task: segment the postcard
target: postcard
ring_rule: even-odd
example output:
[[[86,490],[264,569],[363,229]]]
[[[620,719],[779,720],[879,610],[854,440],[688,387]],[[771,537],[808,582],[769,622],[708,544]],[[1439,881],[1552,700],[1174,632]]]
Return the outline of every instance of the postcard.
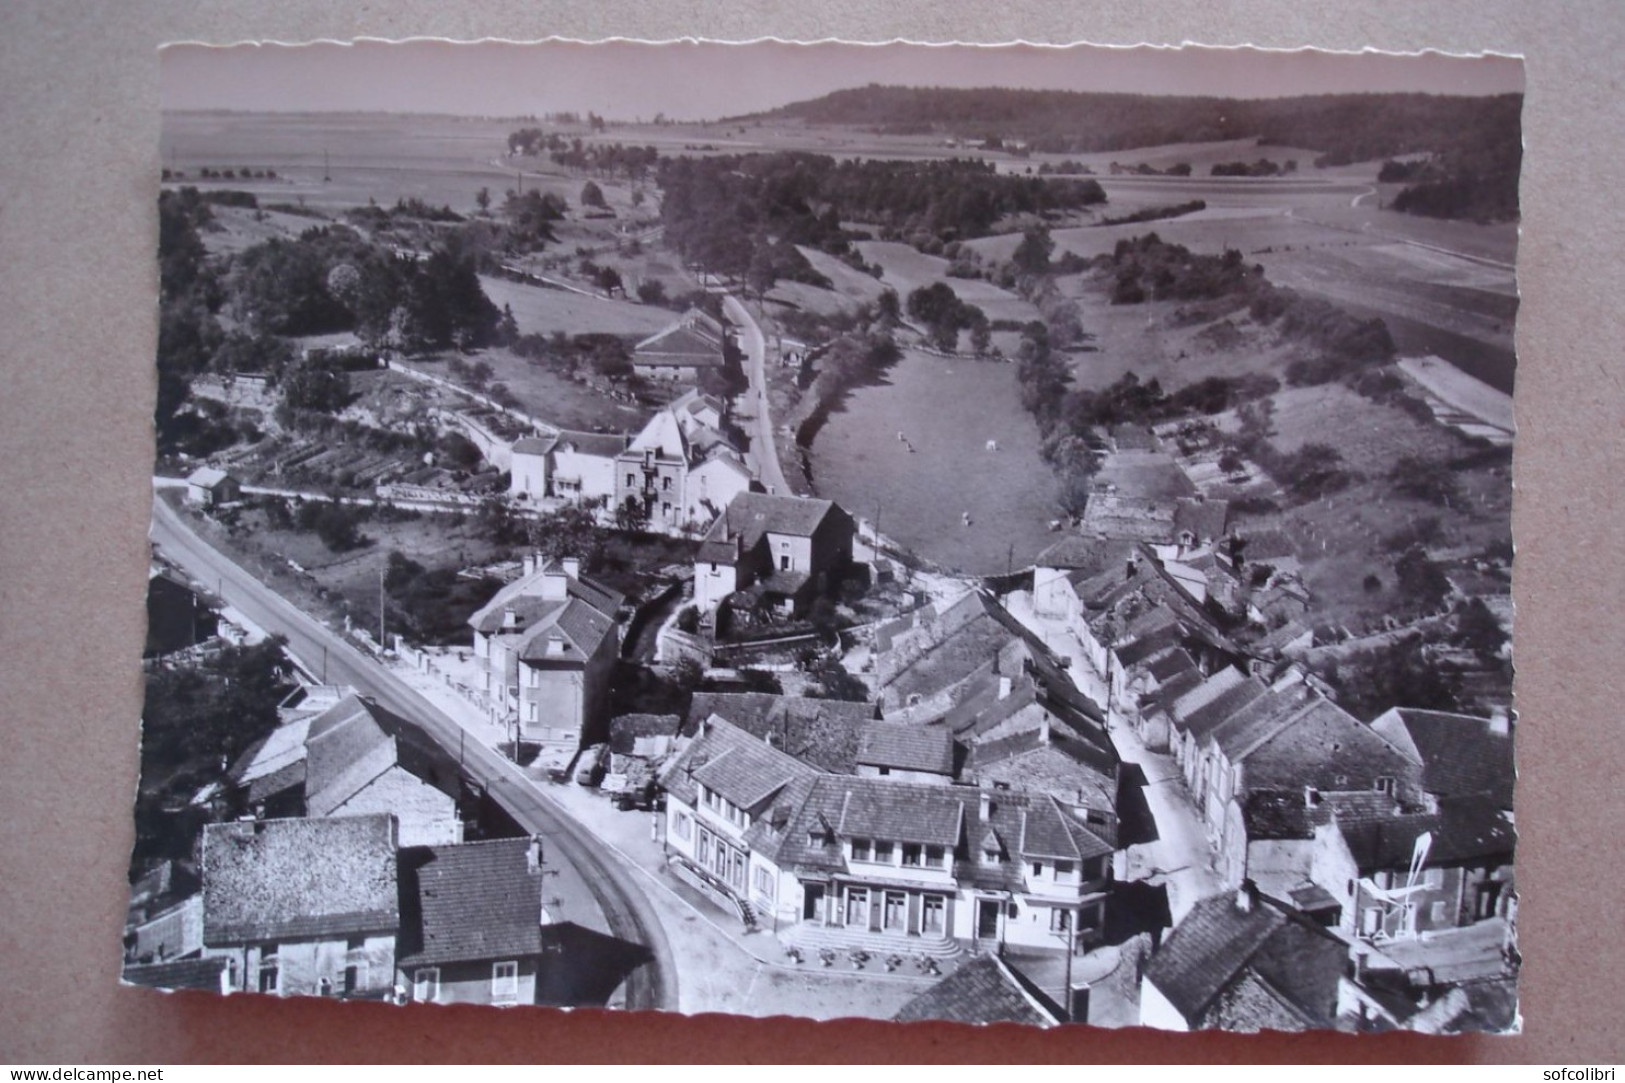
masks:
[[[1254,49],[551,41],[172,46],[163,51],[157,433],[141,759],[123,980],[152,988],[387,1001],[1167,1029],[1512,1032],[1519,1030],[1510,520],[1523,65],[1516,57],[1259,51]]]

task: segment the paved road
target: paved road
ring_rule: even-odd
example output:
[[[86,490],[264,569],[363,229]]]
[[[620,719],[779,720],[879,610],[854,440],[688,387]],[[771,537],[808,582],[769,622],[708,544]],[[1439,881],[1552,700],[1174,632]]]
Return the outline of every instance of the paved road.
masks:
[[[549,865],[567,864],[583,881],[600,908],[610,933],[622,940],[643,945],[652,952],[652,960],[633,971],[626,981],[626,1004],[629,1009],[677,1010],[676,972],[663,927],[640,887],[626,871],[601,859],[601,849],[592,838],[570,820],[507,760],[478,741],[465,741],[457,723],[389,672],[274,592],[199,537],[168,504],[155,497],[152,536],[166,557],[212,588],[261,629],[287,637],[289,651],[307,667],[324,667],[329,682],[351,685],[387,709],[419,725],[451,755],[461,756],[469,780],[483,787],[527,831],[542,835],[549,848]]]
[[[1213,856],[1199,813],[1184,787],[1182,776],[1171,756],[1147,750],[1130,724],[1114,712],[1108,720],[1108,733],[1123,763],[1138,765],[1146,778],[1144,794],[1158,833],[1157,840],[1129,848],[1130,878],[1167,886],[1171,915],[1176,925],[1198,901],[1223,892],[1223,883],[1212,867]],[[1009,612],[1041,638],[1051,651],[1070,660],[1067,672],[1079,690],[1102,706],[1107,703],[1106,684],[1071,631],[1052,626],[1034,614],[1029,593],[1019,591],[1004,598]]]
[[[746,371],[751,385],[745,397],[755,418],[755,430],[751,435],[751,453],[759,480],[772,492],[785,495],[794,493],[784,479],[776,449],[774,428],[766,388],[765,362],[766,344],[762,331],[743,304],[732,295],[726,295],[723,302],[727,317],[741,328],[740,341],[746,355]]]

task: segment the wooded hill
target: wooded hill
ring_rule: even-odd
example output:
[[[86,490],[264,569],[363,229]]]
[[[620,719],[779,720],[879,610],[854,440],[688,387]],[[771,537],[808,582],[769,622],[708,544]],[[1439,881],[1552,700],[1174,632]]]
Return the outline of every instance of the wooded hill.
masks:
[[[868,85],[735,120],[795,119],[810,124],[859,126],[890,134],[939,133],[945,137],[984,140],[990,150],[1018,141],[1032,151],[1048,153],[1109,152],[1173,144],[1256,138],[1263,145],[1293,146],[1322,151],[1314,165],[1329,166],[1421,153],[1436,155],[1455,184],[1472,186],[1474,197],[1458,201],[1475,217],[1514,217],[1517,211],[1517,175],[1521,152],[1521,94],[1471,97],[1406,93],[1326,95],[1268,99],[1235,99],[990,88],[958,89]],[[1449,212],[1436,201],[1423,200],[1422,213]]]

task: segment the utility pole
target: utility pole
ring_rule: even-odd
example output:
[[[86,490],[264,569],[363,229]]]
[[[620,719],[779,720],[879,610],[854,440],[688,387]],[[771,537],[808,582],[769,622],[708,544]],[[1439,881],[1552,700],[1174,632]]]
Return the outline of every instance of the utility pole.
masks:
[[[379,644],[380,651],[385,650],[386,621],[386,613],[385,578],[386,570],[383,566],[379,569],[379,596],[380,612],[379,617],[380,621]]]

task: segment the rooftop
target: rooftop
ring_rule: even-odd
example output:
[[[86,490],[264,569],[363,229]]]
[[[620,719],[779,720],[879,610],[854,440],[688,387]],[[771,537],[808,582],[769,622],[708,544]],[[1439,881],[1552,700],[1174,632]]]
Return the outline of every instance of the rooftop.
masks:
[[[875,721],[875,709],[871,704],[754,692],[735,693],[695,692],[682,732],[692,737],[706,719],[716,715],[761,741],[771,739],[775,748],[818,769],[840,774],[854,774],[863,731]]]
[[[512,959],[542,953],[542,870],[531,858],[532,839],[514,838],[401,850],[400,861],[401,934],[396,948],[399,966],[435,965],[455,962]]]
[[[872,721],[860,731],[859,746],[855,761],[858,765],[933,773],[951,777],[954,769],[954,745],[952,732],[941,726],[915,726]]]
[[[893,1018],[901,1022],[937,1020],[970,1024],[1011,1023],[1045,1027],[1056,1025],[1059,1019],[1024,988],[1003,962],[989,954],[966,963],[903,1006]]]
[[[357,817],[270,820],[206,825],[202,845],[205,945],[220,946],[246,942],[325,937],[394,931],[398,924],[396,830],[393,816],[383,814]]]

